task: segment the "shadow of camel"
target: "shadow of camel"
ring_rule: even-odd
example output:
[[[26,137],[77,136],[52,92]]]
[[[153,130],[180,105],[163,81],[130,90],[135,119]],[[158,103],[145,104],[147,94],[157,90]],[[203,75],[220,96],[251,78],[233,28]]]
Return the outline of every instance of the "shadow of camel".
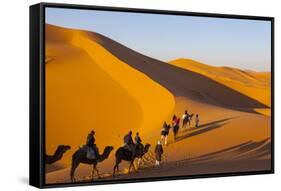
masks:
[[[217,151],[206,154],[193,158],[189,159],[190,162],[198,162],[207,161],[212,159],[216,159],[219,156],[226,155],[226,153],[234,157],[239,158],[245,154],[250,153],[249,155],[246,155],[246,158],[250,159],[250,158],[254,159],[258,159],[259,157],[263,157],[271,154],[271,143],[270,138],[267,138],[257,142],[249,141],[248,141]]]
[[[196,128],[192,129],[192,131],[188,130],[182,131],[181,133],[188,131],[188,133],[184,135],[177,137],[175,141],[173,142],[177,142],[190,137],[194,136],[211,131],[212,130],[219,128],[228,123],[225,122],[232,119],[235,117],[230,117],[232,118],[227,118],[210,122],[205,124],[203,124]]]
[[[231,147],[229,147],[225,149],[224,149],[214,152],[203,155],[200,156],[195,159],[199,159],[202,158],[211,157],[217,155],[222,154],[235,149],[238,149],[251,143],[253,141],[248,141],[246,142],[245,142],[241,144],[236,145]]]
[[[239,152],[247,152],[259,147],[264,144],[270,139],[268,138],[261,141],[257,142],[252,142],[249,144],[243,146],[238,149]]]

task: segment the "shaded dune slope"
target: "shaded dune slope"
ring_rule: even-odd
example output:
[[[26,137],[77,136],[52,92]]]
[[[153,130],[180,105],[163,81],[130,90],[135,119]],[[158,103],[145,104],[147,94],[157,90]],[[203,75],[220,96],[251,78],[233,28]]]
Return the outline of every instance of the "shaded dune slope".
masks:
[[[239,81],[239,82],[244,84],[248,84],[251,86],[265,86],[263,87],[270,85],[270,73],[268,72],[256,72],[238,69],[239,68],[235,68],[224,66],[218,67],[220,66],[213,66],[199,62],[195,60],[184,58],[179,58],[168,62],[184,69],[188,69],[192,71],[204,74],[209,76],[218,77],[224,79]]]
[[[270,72],[256,72],[244,70],[228,67],[218,67],[207,65],[191,59],[184,59],[180,58],[169,62],[171,64],[190,71],[201,74],[214,80],[231,88],[264,104],[270,107],[271,103],[271,93],[270,89],[271,87]]]
[[[267,108],[267,106],[226,86],[204,76],[166,63],[141,54],[115,41],[100,34],[92,32],[88,32],[89,37],[100,44],[117,57],[124,62],[142,72],[169,90],[176,96],[181,96],[207,103],[226,107],[244,111],[253,111],[252,108]]]

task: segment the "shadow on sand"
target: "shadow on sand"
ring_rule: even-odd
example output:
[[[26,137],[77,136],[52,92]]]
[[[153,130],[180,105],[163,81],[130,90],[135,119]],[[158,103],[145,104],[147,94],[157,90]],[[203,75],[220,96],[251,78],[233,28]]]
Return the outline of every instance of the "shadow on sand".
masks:
[[[230,118],[227,118],[210,122],[205,124],[200,125],[199,127],[185,130],[181,131],[182,132],[180,133],[185,135],[178,136],[174,142],[177,142],[193,136],[194,136],[211,131],[212,130],[219,128],[228,123],[227,122],[227,121],[233,119],[234,117]]]
[[[195,174],[218,173],[235,172],[246,171],[250,171],[269,170],[271,167],[271,162],[270,158],[271,152],[271,138],[267,138],[260,141],[246,141],[240,144],[235,145],[215,152],[213,152],[196,157],[183,159],[183,160],[167,162],[156,168],[153,164],[145,168],[139,170],[138,173],[124,174],[115,177],[109,176],[104,179],[119,179],[140,178],[149,177],[147,176],[156,177],[165,176],[190,175]]]
[[[267,138],[260,141],[255,142],[251,141],[247,141],[243,143],[214,152],[199,156],[194,158],[188,159],[191,162],[198,162],[209,161],[213,159],[217,159],[222,157],[225,156],[232,159],[232,160],[243,159],[254,159],[256,160],[262,157],[266,157],[271,155],[271,138]]]

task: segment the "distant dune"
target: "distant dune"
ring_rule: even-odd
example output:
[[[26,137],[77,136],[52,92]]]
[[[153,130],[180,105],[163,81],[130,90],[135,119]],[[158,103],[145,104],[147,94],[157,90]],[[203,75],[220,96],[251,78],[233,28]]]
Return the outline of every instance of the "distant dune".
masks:
[[[101,151],[105,145],[113,145],[115,149],[108,160],[99,165],[100,171],[103,175],[111,178],[112,168],[114,164],[114,154],[117,148],[123,144],[123,136],[130,130],[139,131],[144,143],[153,144],[147,156],[151,163],[145,167],[150,168],[154,162],[154,154],[153,150],[160,137],[160,132],[163,122],[171,123],[173,113],[180,117],[187,108],[190,113],[199,114],[200,118],[200,127],[194,128],[194,118],[189,129],[181,129],[177,140],[173,140],[171,131],[168,139],[169,145],[164,147],[164,158],[165,164],[161,170],[144,171],[135,177],[149,177],[160,172],[164,175],[172,175],[193,174],[203,173],[246,171],[255,169],[268,170],[271,164],[270,135],[271,131],[270,108],[270,80],[269,74],[228,68],[217,68],[190,60],[179,60],[166,63],[143,55],[117,42],[97,33],[46,25],[46,149],[48,153],[52,153],[58,144],[69,144],[72,148],[59,163],[67,164],[68,168],[60,170],[53,165],[46,177],[48,183],[61,182],[69,182],[69,164],[71,160],[71,155],[79,146],[84,144],[88,132],[93,128],[96,132],[97,144]],[[92,167],[88,165],[80,165],[76,175],[78,180],[87,181]],[[122,163],[121,168],[126,171],[127,163]],[[260,93],[266,97],[258,96]],[[178,161],[183,161],[180,166]],[[261,115],[256,112],[266,114]]]
[[[239,69],[228,67],[216,67],[208,65],[189,59],[179,59],[168,62],[171,64],[196,73],[201,74],[210,78],[235,90],[270,107],[271,103],[271,90],[270,92],[271,84],[271,74],[268,72],[262,72],[244,71]]]

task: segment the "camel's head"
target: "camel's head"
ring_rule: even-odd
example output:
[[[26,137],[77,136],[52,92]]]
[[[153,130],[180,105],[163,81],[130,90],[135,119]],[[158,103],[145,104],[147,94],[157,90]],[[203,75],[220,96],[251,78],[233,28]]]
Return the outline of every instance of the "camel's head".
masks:
[[[101,156],[100,161],[102,161],[107,158],[108,158],[108,157],[113,149],[115,149],[111,146],[106,146],[104,149],[104,151],[102,155]]]
[[[109,153],[115,148],[112,146],[109,146],[105,147],[105,152]]]
[[[72,148],[68,145],[59,145],[57,149],[57,151],[64,153],[68,150]]]

